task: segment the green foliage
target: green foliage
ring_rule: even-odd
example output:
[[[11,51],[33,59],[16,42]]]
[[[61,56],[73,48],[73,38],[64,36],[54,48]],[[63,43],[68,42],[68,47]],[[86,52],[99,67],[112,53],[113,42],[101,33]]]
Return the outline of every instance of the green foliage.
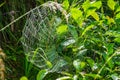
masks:
[[[37,79],[35,80],[43,80],[46,75],[48,74],[47,70],[43,70],[39,71],[39,73],[37,75]]]
[[[116,59],[119,59],[120,57],[118,53],[119,53],[119,45],[116,45],[120,43],[120,36],[119,32],[120,29],[117,23],[115,22],[120,18],[119,15],[120,15],[119,12],[120,11],[119,7],[115,7],[118,6],[117,2],[116,2],[113,0],[108,0],[106,5],[110,8],[108,9],[116,12],[116,13],[113,17],[109,16],[109,13],[104,13],[104,9],[101,7],[105,7],[104,6],[102,1],[95,1],[91,2],[90,0],[86,0],[86,1],[80,4],[80,6],[78,3],[77,7],[71,7],[69,11],[70,11],[71,16],[69,21],[70,21],[72,25],[68,26],[68,33],[70,30],[70,32],[75,40],[78,40],[73,44],[75,45],[71,45],[71,47],[73,51],[71,56],[74,55],[72,61],[74,69],[75,67],[76,72],[74,73],[71,73],[74,71],[70,71],[71,75],[72,74],[72,78],[69,79],[78,80],[93,80],[99,79],[97,80],[106,79],[104,80],[111,79],[116,79],[118,80],[120,77],[118,75],[120,71],[118,71],[114,70],[120,66],[120,65],[116,64]],[[80,47],[87,50],[83,53],[80,51],[82,51]],[[118,28],[119,30],[117,30]],[[68,47],[67,45],[66,47]],[[74,70],[73,68],[72,70]],[[103,15],[104,14],[106,15]],[[75,57],[76,56],[78,57]]]
[[[52,72],[52,74],[49,70],[43,69],[39,69],[31,63],[28,62],[26,58],[28,57],[26,55],[24,67],[25,66],[24,72],[25,70],[25,78],[24,76],[19,79],[22,80],[33,80],[33,78],[29,77],[32,75],[36,77],[36,80],[50,80],[54,79],[59,80],[113,80],[119,80],[120,78],[120,29],[119,24],[120,26],[119,20],[120,22],[120,9],[119,0],[106,0],[108,1],[100,0],[73,0],[75,1],[67,0],[63,0],[63,4],[62,2],[63,7],[67,12],[69,17],[68,18],[68,23],[64,22],[64,18],[63,17],[57,18],[58,22],[56,23],[57,27],[55,33],[59,39],[53,46],[56,45],[55,47],[58,52],[58,55],[60,55],[60,57],[66,61],[66,63],[62,62],[61,64],[65,65],[58,71]],[[45,58],[45,64],[51,69],[54,65],[49,61]],[[38,72],[37,77],[36,74],[31,73],[33,68],[35,68],[36,69],[34,71]],[[46,49],[44,49],[48,51],[48,53],[54,54],[54,51],[50,51]],[[14,51],[14,48],[10,47],[10,50]],[[43,1],[37,0],[40,3],[44,3]],[[33,55],[37,55],[35,53],[38,51],[34,51]],[[52,68],[56,70],[56,67]],[[54,76],[52,77],[48,77],[52,75]],[[32,56],[33,58],[34,60],[34,56]],[[41,55],[39,56],[44,56],[42,55]]]
[[[114,0],[108,0],[107,3],[107,4],[112,11],[113,9],[114,11],[115,7],[116,4]]]
[[[63,4],[62,2],[63,8],[67,10],[69,7],[69,1],[68,0],[64,0]]]
[[[28,78],[24,76],[19,79],[21,80],[28,80]]]

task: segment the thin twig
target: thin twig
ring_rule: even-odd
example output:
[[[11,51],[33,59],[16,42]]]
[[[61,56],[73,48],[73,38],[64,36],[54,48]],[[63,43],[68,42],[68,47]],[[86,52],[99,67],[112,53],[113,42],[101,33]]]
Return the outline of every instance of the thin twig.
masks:
[[[38,6],[33,9],[27,12],[16,19],[4,27],[5,28],[0,29],[0,31],[2,31],[9,27],[11,25],[19,20],[34,10],[40,7],[41,6]]]

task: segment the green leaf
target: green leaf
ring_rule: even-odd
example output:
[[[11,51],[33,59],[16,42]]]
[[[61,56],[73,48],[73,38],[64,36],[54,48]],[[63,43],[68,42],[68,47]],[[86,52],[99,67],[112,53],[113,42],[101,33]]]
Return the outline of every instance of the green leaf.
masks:
[[[102,2],[101,1],[98,1],[91,3],[91,7],[96,7],[98,9],[102,6]]]
[[[68,29],[76,41],[78,38],[78,34],[75,28],[75,26],[71,25],[70,26],[69,24]]]
[[[89,73],[91,74],[84,74],[87,76],[94,78],[103,78],[99,75],[97,74],[93,74]]]
[[[48,73],[48,71],[46,70],[42,70],[38,72],[37,76],[37,80],[43,80],[44,78]]]
[[[120,33],[119,33],[116,31],[108,31],[104,34],[107,35],[108,35],[112,37],[117,37],[115,38],[120,37]]]
[[[95,26],[92,24],[90,25],[86,28],[85,29],[82,33],[82,35],[80,36],[82,36],[89,30]]]
[[[106,16],[107,21],[108,19],[108,24],[115,23],[114,19],[109,17],[110,16]]]
[[[120,17],[120,13],[119,13],[118,14],[117,13],[115,17],[117,18],[115,19],[119,19]]]
[[[7,2],[5,0],[4,2],[0,4],[0,8],[1,7]]]
[[[113,40],[118,43],[120,43],[120,37],[116,38]]]
[[[86,18],[93,14],[95,12],[96,8],[91,8],[87,10],[86,14]]]
[[[120,11],[120,6],[116,9],[115,13],[116,11],[116,13]]]
[[[24,76],[19,79],[21,80],[27,80],[29,79],[25,76]]]
[[[51,62],[50,61],[46,61],[47,66],[50,68],[54,67],[53,66]]]
[[[77,8],[72,8],[70,11],[71,15],[75,21],[77,21],[81,18],[82,14],[82,11]]]
[[[90,2],[91,1],[87,0],[83,3],[82,7],[86,13],[87,10],[90,6]]]
[[[57,34],[61,34],[67,32],[68,30],[68,26],[66,25],[61,25],[59,26],[58,26],[57,30]]]
[[[97,21],[99,21],[99,15],[95,12],[94,12],[90,15]]]
[[[107,3],[108,7],[112,10],[116,9],[115,8],[116,2],[113,0],[108,0]]]
[[[69,7],[69,1],[68,0],[64,0],[64,1],[62,4],[64,9],[65,7],[66,11]]]

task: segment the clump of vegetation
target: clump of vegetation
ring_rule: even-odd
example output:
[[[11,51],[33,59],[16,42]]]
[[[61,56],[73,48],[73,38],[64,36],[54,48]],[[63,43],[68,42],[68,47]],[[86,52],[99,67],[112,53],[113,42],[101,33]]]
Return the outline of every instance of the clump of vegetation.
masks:
[[[19,51],[22,59],[18,60],[20,61],[19,66],[23,63],[25,63],[22,68],[25,73],[20,74],[19,77],[21,77],[20,80],[28,80],[26,79],[33,80],[103,80],[101,79],[110,80],[119,80],[120,78],[119,73],[120,75],[120,31],[119,33],[120,27],[119,29],[120,22],[119,24],[120,18],[120,2],[117,0],[105,0],[107,1],[101,0],[91,0],[72,0],[74,1],[68,0],[61,1],[60,4],[61,2],[62,9],[64,9],[63,14],[65,13],[65,17],[64,15],[63,17],[59,11],[52,15],[48,16],[46,15],[49,20],[43,21],[42,25],[39,22],[39,16],[32,17],[32,22],[30,22],[31,20],[31,14],[27,17],[28,21],[26,26],[33,26],[34,24],[34,27],[38,27],[37,29],[33,28],[28,30],[25,35],[15,40],[19,41],[19,39],[23,41],[24,47],[26,47],[25,43],[27,43],[27,47],[24,52],[22,48],[22,44],[19,43],[21,46],[14,49],[12,45],[10,48],[8,44],[9,50],[6,50],[6,47],[2,46],[5,51],[5,54],[6,52],[8,57],[11,49],[14,53],[18,52]],[[45,29],[46,31],[39,32],[39,26],[40,27],[45,26],[40,29]],[[53,60],[56,56],[57,53],[57,57],[56,62]],[[28,14],[29,13],[24,13],[26,14],[16,20],[16,21],[24,16]],[[28,28],[26,30],[25,27],[23,33],[23,35]],[[23,37],[25,37],[27,36],[26,40],[23,40]],[[38,13],[34,12],[34,15],[38,15]],[[55,5],[51,6],[54,7],[54,6],[58,8],[59,7]],[[55,23],[53,24],[48,24],[50,19],[50,23]],[[15,54],[12,56],[15,60]],[[45,67],[40,67],[38,66],[43,66],[41,65],[45,65]],[[38,32],[34,33],[34,29]],[[36,40],[32,41],[33,38],[37,39]],[[29,55],[22,56],[24,54],[28,54]],[[34,9],[29,12],[35,11],[35,9]],[[46,29],[49,26],[53,28],[50,28]],[[36,4],[40,3],[38,0]],[[45,14],[43,11],[41,15]],[[38,20],[38,22],[33,23],[35,22],[34,21]],[[30,40],[32,42],[29,46]],[[28,25],[29,22],[32,25]],[[29,47],[30,49],[31,52],[29,52]],[[2,32],[4,32],[3,30],[4,28],[3,27]],[[52,35],[49,34],[50,31]],[[51,46],[46,46],[46,45],[50,45]],[[50,56],[50,55],[54,55],[55,56]],[[14,36],[13,34],[10,36]],[[46,43],[45,45],[45,41],[47,41]],[[20,70],[16,68],[18,71]],[[3,6],[5,5],[0,4]],[[21,31],[19,32],[22,32],[22,28]],[[50,44],[53,42],[55,43]],[[53,17],[54,19],[51,18]],[[44,33],[46,32],[47,34]],[[29,38],[32,37],[31,39]],[[49,40],[51,41],[50,43]],[[32,56],[30,55],[33,54]],[[44,63],[39,63],[42,62]],[[57,64],[59,65],[54,65]],[[47,64],[47,69],[46,67]]]

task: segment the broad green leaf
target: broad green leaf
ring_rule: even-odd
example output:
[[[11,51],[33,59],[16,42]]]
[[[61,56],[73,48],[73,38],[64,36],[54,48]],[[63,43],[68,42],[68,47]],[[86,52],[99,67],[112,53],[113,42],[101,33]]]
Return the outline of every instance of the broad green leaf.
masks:
[[[58,26],[57,30],[57,34],[61,34],[67,32],[68,30],[68,26],[66,25],[61,25],[59,26]]]
[[[97,2],[92,2],[91,5],[91,7],[96,7],[98,9],[102,6],[102,2],[100,1],[95,1]]]
[[[89,30],[95,26],[92,24],[90,25],[86,28],[85,29],[82,33],[81,37],[82,36],[86,34],[85,33]]]
[[[119,13],[118,14],[117,13],[115,17],[117,18],[115,19],[119,19],[120,17],[120,13]]]
[[[112,10],[116,9],[115,8],[116,2],[113,0],[108,0],[107,3],[108,7]]]
[[[71,25],[70,26],[69,24],[68,29],[76,41],[78,38],[78,34],[75,28],[75,26]]]
[[[116,38],[113,40],[118,43],[120,43],[120,37]]]
[[[82,11],[77,8],[72,8],[70,11],[71,15],[75,21],[77,21],[81,18],[79,17],[82,17]]]
[[[110,16],[106,16],[107,20],[108,20],[108,24],[115,23],[114,19],[109,17]]]
[[[86,14],[86,18],[93,14],[94,13],[96,9],[95,8],[91,8],[87,10]]]
[[[90,6],[90,2],[91,1],[87,0],[83,3],[82,7],[86,13],[87,10]]]
[[[116,13],[120,11],[120,6],[116,9],[115,13],[116,11]]]
[[[24,76],[19,79],[21,80],[27,80],[29,79],[25,76]]]
[[[43,80],[44,78],[48,73],[48,71],[46,70],[40,70],[37,75],[37,80]]]
[[[63,7],[67,10],[69,7],[69,1],[68,0],[64,0],[63,4],[62,2]]]
[[[52,63],[50,61],[46,61],[47,66],[50,68],[52,68]]]
[[[99,21],[99,15],[95,12],[94,12],[90,15],[97,21]]]

